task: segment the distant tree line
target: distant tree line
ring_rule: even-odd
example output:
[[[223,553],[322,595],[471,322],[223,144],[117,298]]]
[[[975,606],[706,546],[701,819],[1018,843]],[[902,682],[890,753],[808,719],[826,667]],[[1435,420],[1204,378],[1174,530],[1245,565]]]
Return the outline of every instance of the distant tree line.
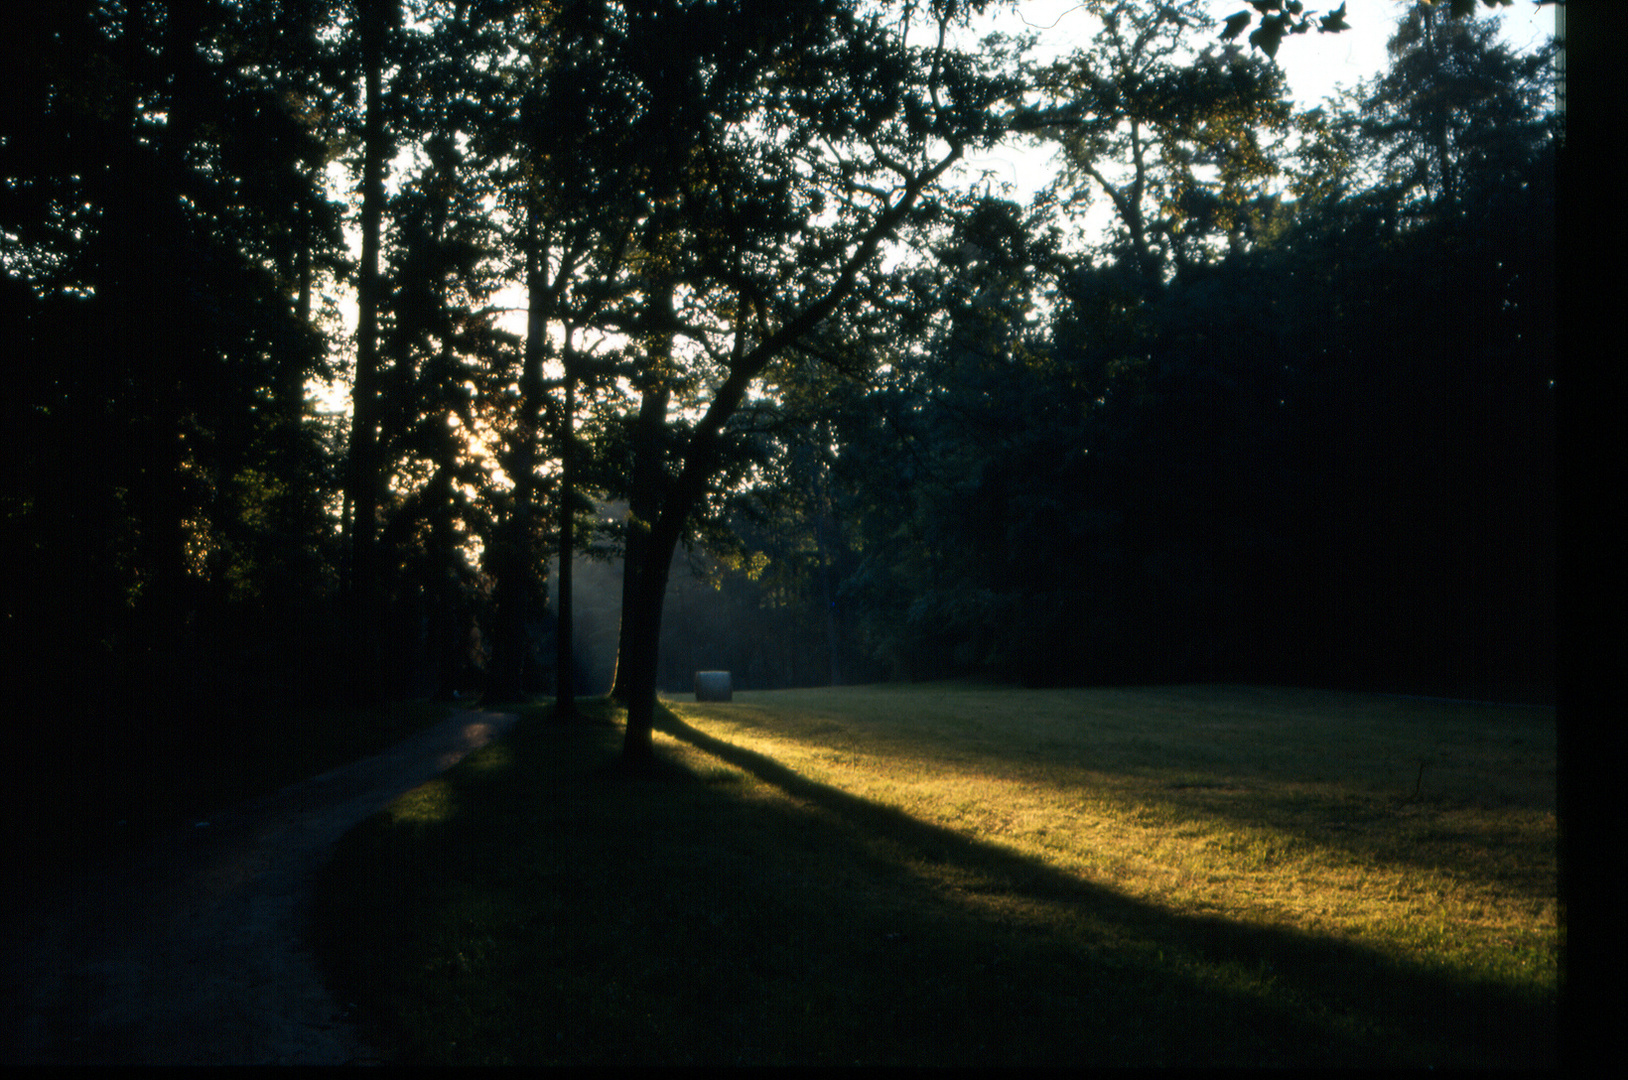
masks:
[[[799,567],[807,646],[853,681],[975,674],[1039,684],[1246,679],[1480,695],[1552,696],[1555,658],[1555,311],[1552,53],[1515,54],[1497,41],[1494,20],[1456,20],[1428,6],[1410,10],[1390,42],[1391,68],[1318,110],[1291,112],[1275,71],[1243,53],[1216,50],[1180,61],[1184,27],[1143,4],[1116,4],[1119,18],[1085,51],[1033,75],[1051,96],[1013,123],[1061,146],[1068,168],[1034,207],[987,195],[969,197],[935,256],[939,322],[880,376],[831,390],[801,480],[757,505],[802,519],[801,533],[780,522],[754,543],[784,575]],[[1084,253],[1065,251],[1059,235],[1092,199],[1112,206],[1115,233]],[[736,651],[720,648],[712,664],[747,668],[758,632],[745,629]]]

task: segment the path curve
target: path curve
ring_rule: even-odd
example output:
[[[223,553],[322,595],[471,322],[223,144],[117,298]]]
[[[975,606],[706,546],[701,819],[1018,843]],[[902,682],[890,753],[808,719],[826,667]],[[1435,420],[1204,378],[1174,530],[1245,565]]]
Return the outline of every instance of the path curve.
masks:
[[[8,1061],[30,1064],[362,1064],[377,1060],[328,993],[305,938],[315,875],[343,833],[400,795],[438,775],[512,726],[515,715],[463,711],[382,753],[307,780],[162,836],[142,849],[71,877],[30,898],[21,916],[20,946],[5,970],[17,1028]]]

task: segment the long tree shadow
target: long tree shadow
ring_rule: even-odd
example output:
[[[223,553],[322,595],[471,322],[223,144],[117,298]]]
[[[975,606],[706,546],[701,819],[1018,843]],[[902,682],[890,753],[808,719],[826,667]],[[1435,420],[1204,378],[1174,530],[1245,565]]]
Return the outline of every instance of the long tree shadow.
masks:
[[[655,781],[615,769],[618,730],[608,722],[573,728],[523,721],[506,738],[348,836],[320,888],[317,942],[344,1001],[356,1001],[387,1054],[403,1063],[1342,1066],[1552,1066],[1556,1059],[1555,1009],[1348,941],[1175,912],[803,776],[774,760],[662,714]]]
[[[1049,754],[1036,747],[1036,740],[975,740],[978,769],[1029,781],[1037,770],[1111,771],[1138,780],[1137,801],[1164,805],[1178,818],[1224,820],[1238,827],[1270,830],[1296,840],[1367,859],[1379,851],[1385,861],[1428,872],[1439,868],[1444,851],[1397,835],[1404,818],[1413,834],[1448,836],[1454,826],[1437,821],[1443,813],[1472,804],[1528,814],[1555,812],[1553,751],[1518,741],[1543,710],[1516,710],[1464,723],[1488,728],[1505,742],[1498,755],[1476,763],[1477,775],[1464,774],[1470,763],[1444,755],[1402,721],[1393,722],[1396,746],[1364,751],[1395,762],[1394,788],[1384,793],[1338,782],[1331,771],[1307,764],[1327,755],[1328,744],[1340,745],[1346,712],[1368,718],[1376,697],[1327,691],[1264,691],[1248,688],[1237,693],[1234,708],[1248,718],[1243,740],[1272,746],[1265,758],[1217,750],[1207,755],[1190,740],[1174,750],[1158,741],[1113,735],[1112,764],[1098,762],[1090,745],[1061,738]],[[903,739],[911,755],[950,768],[968,768],[967,739],[942,741],[919,729]],[[764,725],[771,735],[805,741],[853,734],[838,722],[788,732],[780,725]],[[1116,692],[1146,697],[1118,702],[1115,708],[1146,708],[1181,700],[1180,687]],[[1522,851],[1534,879],[1554,875],[1553,852]],[[1217,696],[1212,688],[1200,688],[1195,707],[1212,710]],[[868,735],[859,735],[854,746],[875,753]],[[1139,741],[1147,743],[1141,754],[1127,754],[1125,746]],[[750,710],[733,718],[740,723],[757,724]],[[1350,771],[1352,764],[1347,754],[1331,769]],[[896,734],[881,746],[883,754],[902,737]],[[1512,785],[1514,773],[1531,774],[1531,779]]]
[[[958,899],[969,917],[992,918],[978,898],[1002,893],[1068,913],[1068,921],[1104,943],[1095,972],[1082,970],[1081,1002],[1113,1005],[1126,1024],[1167,1023],[1161,1061],[1192,1063],[1234,1060],[1244,1045],[1254,1045],[1258,1064],[1523,1066],[1553,1067],[1558,1053],[1554,1002],[1527,1001],[1500,987],[1471,984],[1421,964],[1408,963],[1355,942],[1221,918],[1180,914],[1088,882],[1037,860],[809,779],[766,756],[709,735],[661,709],[658,729],[775,787],[820,813],[854,839],[864,858],[895,874],[909,861],[938,866],[970,883]],[[1212,1039],[1219,1030],[1242,1041],[1229,1050],[1185,1043],[1189,1038]],[[1248,973],[1245,979],[1218,977],[1217,972]]]

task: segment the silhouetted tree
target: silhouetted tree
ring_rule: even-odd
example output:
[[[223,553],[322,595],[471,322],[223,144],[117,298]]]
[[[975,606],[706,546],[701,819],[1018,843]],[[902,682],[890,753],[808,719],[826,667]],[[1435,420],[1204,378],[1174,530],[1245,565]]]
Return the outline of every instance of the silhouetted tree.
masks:
[[[335,261],[338,219],[315,177],[328,154],[321,47],[310,41],[324,14],[318,5],[294,6],[279,14],[196,0],[169,4],[65,4],[28,15],[6,39],[7,87],[0,152],[8,346],[20,377],[8,396],[6,632],[32,668],[89,697],[101,686],[129,705],[148,693],[183,700],[220,693],[266,642],[250,645],[241,629],[252,624],[268,635],[323,589],[320,442],[300,413],[303,381],[326,366],[301,279],[307,269]],[[278,67],[260,61],[286,42],[289,52]]]

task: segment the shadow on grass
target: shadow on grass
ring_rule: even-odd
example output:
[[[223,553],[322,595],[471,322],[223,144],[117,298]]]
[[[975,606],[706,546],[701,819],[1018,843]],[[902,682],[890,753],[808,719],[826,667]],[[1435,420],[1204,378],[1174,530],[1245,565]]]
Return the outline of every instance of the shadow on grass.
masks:
[[[1289,1031],[1302,1022],[1324,1031],[1317,1038],[1333,1034],[1324,1027],[1332,1011],[1348,1008],[1347,1024],[1364,1031],[1391,1029],[1393,1037],[1408,1029],[1416,1046],[1438,1045],[1441,1054],[1452,1044],[1468,1055],[1442,1064],[1541,1065],[1555,1063],[1554,1016],[1540,1004],[1519,1001],[1495,988],[1466,985],[1427,970],[1396,964],[1391,958],[1361,946],[1274,927],[1251,926],[1223,919],[1178,915],[1088,883],[1044,863],[805,778],[768,757],[707,735],[665,710],[660,729],[832,815],[855,833],[889,837],[906,857],[976,868],[996,881],[986,886],[1037,900],[1073,905],[1095,922],[1175,949],[1201,967],[1268,964],[1270,989],[1260,994],[1222,990],[1174,970],[1143,972],[1148,978],[1186,981],[1173,995],[1207,997],[1211,1017],[1249,1017],[1257,1031],[1279,1029],[1290,1044],[1300,1041]],[[1366,1061],[1376,1048],[1347,1045],[1353,1057]],[[1344,1064],[1341,1051],[1330,1045],[1332,1064]],[[1398,1045],[1402,1061],[1413,1056]],[[1418,1057],[1411,1064],[1436,1063]]]
[[[914,707],[880,733],[861,723],[810,720],[789,724],[757,715],[784,694],[799,709],[796,692],[770,693],[723,717],[780,738],[809,743],[852,738],[855,750],[885,754],[893,750],[950,769],[1072,784],[1091,772],[1130,782],[1119,794],[1165,810],[1174,824],[1194,817],[1219,819],[1239,828],[1269,830],[1292,840],[1431,872],[1447,864],[1469,873],[1485,867],[1459,861],[1454,840],[1499,843],[1506,875],[1519,876],[1540,895],[1553,894],[1554,848],[1528,829],[1519,847],[1508,818],[1489,836],[1461,836],[1441,817],[1466,809],[1532,821],[1556,810],[1553,709],[1505,709],[1391,701],[1378,695],[1266,687],[1178,686],[1025,693],[1064,699],[1043,724],[1026,714],[1022,738],[1011,738],[984,726],[948,735],[919,719],[934,712]],[[965,703],[986,690],[995,715],[1014,706],[1009,688],[948,684],[944,691],[921,690],[912,697],[942,696],[946,709],[984,719]]]
[[[1452,980],[1348,942],[1172,913],[1075,878],[1053,867],[810,780],[761,755],[712,737],[667,714],[659,729],[731,769],[687,753],[662,753],[661,783],[628,779],[614,769],[618,729],[601,722],[566,729],[533,720],[346,839],[319,892],[318,943],[337,983],[393,1058],[410,1063],[1507,1066],[1555,1064],[1554,1008]],[[738,768],[790,798],[757,795]]]

